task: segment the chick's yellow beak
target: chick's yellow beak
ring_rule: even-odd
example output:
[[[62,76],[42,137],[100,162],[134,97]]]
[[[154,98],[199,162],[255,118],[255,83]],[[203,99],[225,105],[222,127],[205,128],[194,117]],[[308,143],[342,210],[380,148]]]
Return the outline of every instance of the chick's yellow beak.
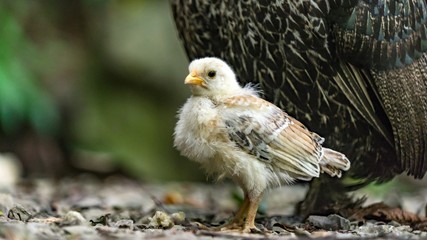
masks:
[[[203,79],[199,77],[196,71],[192,71],[185,79],[184,83],[187,85],[192,85],[203,86],[204,88],[205,84],[205,83]]]

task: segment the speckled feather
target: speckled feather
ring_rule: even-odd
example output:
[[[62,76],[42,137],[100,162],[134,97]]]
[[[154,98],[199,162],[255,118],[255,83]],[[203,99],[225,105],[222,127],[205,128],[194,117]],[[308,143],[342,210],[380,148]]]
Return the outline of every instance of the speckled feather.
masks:
[[[250,154],[254,156],[259,160],[290,173],[297,178],[305,179],[319,176],[320,170],[319,162],[323,154],[318,135],[314,133],[309,132],[303,125],[292,119],[285,113],[277,107],[255,96],[238,96],[227,99],[224,103],[226,107],[223,111],[224,116],[224,120],[229,137],[240,147]]]
[[[289,1],[261,1],[249,0],[243,1],[223,0],[214,2],[203,0],[171,0],[176,25],[188,56],[192,59],[207,56],[218,56],[233,65],[241,82],[259,83],[267,100],[272,101],[321,135],[327,135],[326,144],[346,154],[354,163],[351,176],[380,181],[387,180],[396,174],[405,171],[418,178],[423,176],[427,169],[427,129],[427,87],[427,72],[419,69],[426,69],[427,33],[426,0],[340,0],[318,1],[307,0]]]

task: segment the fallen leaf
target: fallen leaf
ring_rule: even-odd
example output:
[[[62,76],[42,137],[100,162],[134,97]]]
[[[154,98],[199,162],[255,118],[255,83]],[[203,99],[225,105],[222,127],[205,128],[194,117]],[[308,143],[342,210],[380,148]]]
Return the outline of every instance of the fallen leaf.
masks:
[[[353,214],[348,218],[354,221],[374,220],[378,221],[389,222],[394,221],[405,225],[418,226],[426,228],[427,226],[427,218],[418,215],[404,210],[400,208],[391,207],[381,202],[382,203],[376,203],[368,206],[356,209],[355,208]]]

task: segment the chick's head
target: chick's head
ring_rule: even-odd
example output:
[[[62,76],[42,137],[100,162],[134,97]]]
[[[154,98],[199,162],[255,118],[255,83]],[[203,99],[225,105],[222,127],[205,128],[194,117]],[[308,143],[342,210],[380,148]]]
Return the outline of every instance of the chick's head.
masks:
[[[185,84],[190,85],[192,90],[193,95],[210,97],[223,96],[233,95],[235,92],[240,90],[241,88],[236,79],[236,77],[232,69],[223,61],[217,58],[209,57],[207,58],[197,59],[191,62],[189,66],[189,74],[185,80]]]

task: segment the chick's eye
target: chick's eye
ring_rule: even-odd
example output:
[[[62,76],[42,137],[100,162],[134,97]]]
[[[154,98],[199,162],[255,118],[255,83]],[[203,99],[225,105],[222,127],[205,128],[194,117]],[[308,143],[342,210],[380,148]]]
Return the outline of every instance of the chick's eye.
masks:
[[[214,78],[216,76],[216,72],[214,71],[209,71],[208,74],[209,79],[210,78]]]

